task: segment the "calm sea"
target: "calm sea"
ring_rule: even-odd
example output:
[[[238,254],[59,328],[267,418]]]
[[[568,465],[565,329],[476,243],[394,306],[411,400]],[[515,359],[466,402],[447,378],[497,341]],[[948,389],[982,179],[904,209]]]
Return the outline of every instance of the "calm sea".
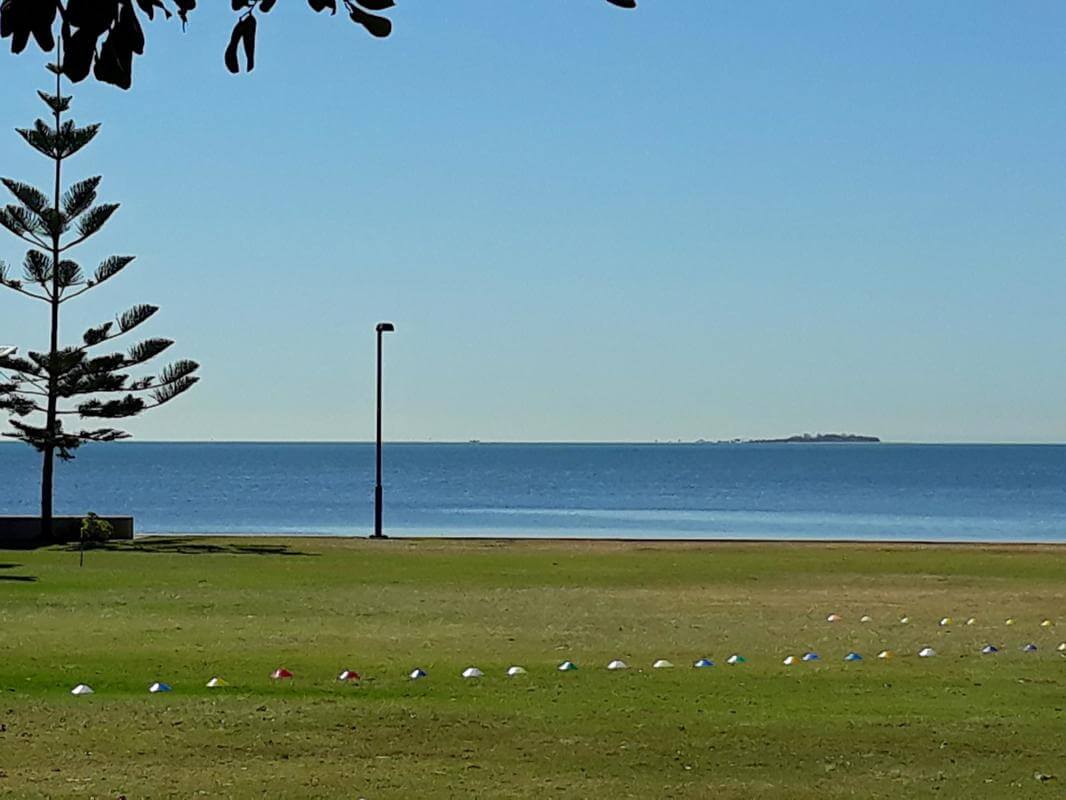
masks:
[[[1066,541],[1066,446],[952,445],[668,445],[394,444],[385,448],[385,525],[391,534],[559,537],[870,539]],[[141,533],[266,533],[346,535],[367,533],[372,525],[373,445],[364,444],[179,444],[123,443],[83,448],[75,462],[58,466],[57,514],[133,513]],[[0,514],[36,514],[38,457],[23,445],[0,444]]]

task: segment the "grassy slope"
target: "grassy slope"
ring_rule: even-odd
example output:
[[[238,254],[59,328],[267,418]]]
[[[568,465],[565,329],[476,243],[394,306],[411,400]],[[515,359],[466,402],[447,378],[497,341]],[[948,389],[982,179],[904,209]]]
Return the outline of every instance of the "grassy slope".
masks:
[[[19,797],[190,797],[199,792],[219,797],[708,797],[909,797],[1054,796],[1066,783],[1066,660],[1053,650],[1066,636],[1066,548],[985,549],[799,545],[663,545],[563,543],[347,542],[320,540],[163,540],[90,553],[83,571],[69,551],[0,552],[0,725],[0,794]],[[823,664],[784,668],[781,658],[810,648],[823,653]],[[360,686],[339,686],[332,678],[349,665],[369,676]],[[279,686],[266,677],[279,664],[295,672],[296,680]],[[149,696],[145,687],[158,678],[174,685],[174,694]],[[461,681],[457,673],[474,663],[487,673],[481,682]],[[76,699],[66,693],[81,680],[94,685],[96,696]],[[526,665],[530,675],[512,681],[501,675],[512,662]],[[430,679],[412,684],[404,676],[416,664],[430,671]],[[553,667],[566,657],[582,665],[577,673],[559,674]],[[713,671],[688,668],[702,654],[720,662]],[[202,687],[216,673],[233,684],[222,692]],[[988,640],[1006,647],[996,658],[976,655]],[[614,657],[635,667],[622,674],[602,669]],[[672,671],[646,668],[661,656],[679,665]],[[933,660],[912,655],[928,643],[942,654]],[[872,657],[885,646],[901,654],[887,663]],[[750,663],[726,668],[729,653],[742,652]],[[867,656],[860,664],[841,663],[849,648]],[[1017,651],[1028,640],[1041,646],[1037,655]],[[843,623],[826,624],[830,610],[845,615]],[[944,614],[957,618],[953,627],[936,626]],[[1036,772],[1059,776],[1046,784],[1033,779]],[[1044,617],[1058,618],[1058,628],[1040,628]]]

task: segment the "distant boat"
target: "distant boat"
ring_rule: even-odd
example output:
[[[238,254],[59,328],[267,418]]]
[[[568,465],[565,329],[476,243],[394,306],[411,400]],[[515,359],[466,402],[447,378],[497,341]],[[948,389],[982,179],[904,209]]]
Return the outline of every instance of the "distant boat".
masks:
[[[477,439],[470,439],[472,440],[468,440],[468,444],[481,444],[481,440]]]

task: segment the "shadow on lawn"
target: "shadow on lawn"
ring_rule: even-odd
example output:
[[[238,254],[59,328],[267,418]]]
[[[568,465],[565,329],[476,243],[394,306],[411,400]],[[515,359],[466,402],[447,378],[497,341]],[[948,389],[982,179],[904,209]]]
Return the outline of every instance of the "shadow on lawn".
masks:
[[[35,576],[9,575],[0,574],[0,582],[37,582],[38,578]],[[19,568],[24,565],[14,563],[0,563],[0,570]]]
[[[318,554],[296,550],[286,544],[271,544],[228,542],[224,543],[203,540],[196,537],[151,537],[129,541],[118,541],[96,546],[91,549],[118,552],[131,552],[184,554],[191,555],[224,554],[273,556],[317,556]],[[78,551],[78,544],[73,544],[64,549]]]

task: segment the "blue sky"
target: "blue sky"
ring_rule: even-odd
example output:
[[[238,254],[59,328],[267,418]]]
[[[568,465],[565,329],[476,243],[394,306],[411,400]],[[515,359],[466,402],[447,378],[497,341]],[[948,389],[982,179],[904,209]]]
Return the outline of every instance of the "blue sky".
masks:
[[[1066,6],[1059,2],[719,2],[647,0],[633,13],[592,0],[400,2],[391,40],[375,41],[344,19],[314,15],[303,2],[284,0],[260,24],[259,63],[251,76],[230,77],[221,61],[232,17],[224,3],[203,3],[184,35],[177,24],[154,23],[131,93],[85,83],[74,88],[76,118],[104,123],[102,134],[75,164],[72,175],[104,174],[102,196],[125,204],[85,261],[117,251],[140,257],[121,278],[69,308],[68,334],[141,300],[163,306],[150,332],[177,339],[173,353],[202,361],[203,384],[178,402],[128,425],[139,438],[217,440],[366,440],[373,435],[373,326],[391,318],[399,330],[387,340],[386,437],[399,440],[634,440],[720,438],[844,430],[909,441],[1066,441]],[[38,116],[43,57],[4,54],[0,102],[7,129]],[[45,333],[43,310],[4,294],[0,299],[0,340],[41,348]],[[3,174],[44,183],[46,165],[12,134],[0,135]],[[20,262],[15,240],[0,240],[0,258]]]

